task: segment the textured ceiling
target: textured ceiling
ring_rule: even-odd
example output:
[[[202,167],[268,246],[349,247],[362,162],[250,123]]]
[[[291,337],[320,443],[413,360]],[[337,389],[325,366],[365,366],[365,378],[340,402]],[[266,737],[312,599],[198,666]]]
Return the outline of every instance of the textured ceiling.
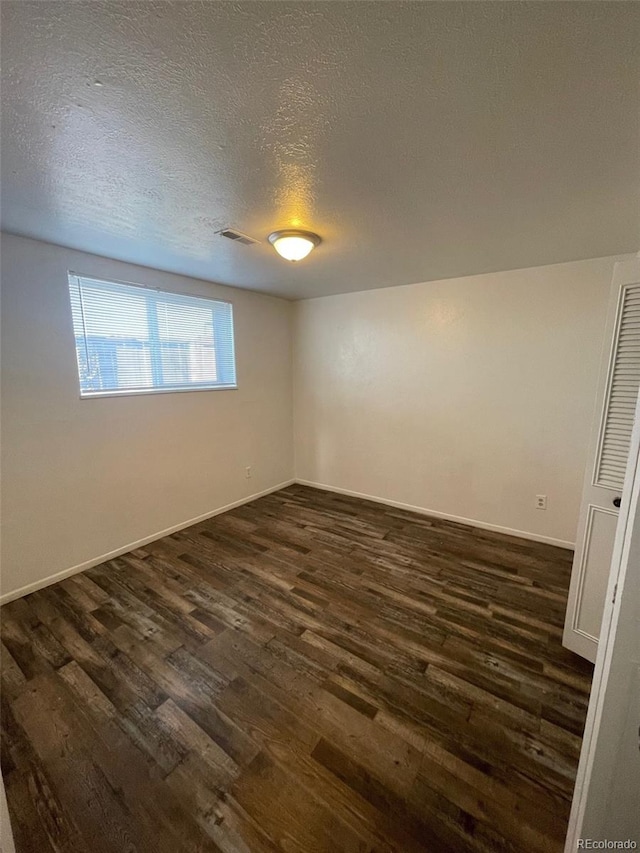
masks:
[[[640,4],[632,2],[295,2],[37,2],[2,0],[2,225],[5,230],[132,262],[296,298],[635,251],[638,247],[638,101]],[[324,242],[305,262],[288,266],[265,241],[270,230],[297,225],[320,233]],[[223,226],[233,226],[264,242],[251,247],[239,246],[214,235]]]

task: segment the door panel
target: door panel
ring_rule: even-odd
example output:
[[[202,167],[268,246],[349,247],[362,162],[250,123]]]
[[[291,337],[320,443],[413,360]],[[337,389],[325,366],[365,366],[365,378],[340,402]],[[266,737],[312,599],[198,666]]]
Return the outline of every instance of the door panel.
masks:
[[[597,642],[598,637],[608,574],[600,569],[611,560],[619,512],[589,505],[585,539],[582,550],[582,559],[580,569],[580,584],[578,600],[574,615],[574,629],[592,642]]]
[[[594,421],[589,448],[563,639],[566,647],[590,660],[595,660],[619,510],[615,503],[620,498],[628,456],[640,380],[640,262],[636,259],[615,264]]]
[[[635,405],[640,384],[640,285],[634,282],[622,284],[618,293],[618,282],[614,276],[614,290],[612,299],[616,299],[616,313],[611,354],[607,368],[607,379],[596,454],[594,485],[622,490],[634,418]]]

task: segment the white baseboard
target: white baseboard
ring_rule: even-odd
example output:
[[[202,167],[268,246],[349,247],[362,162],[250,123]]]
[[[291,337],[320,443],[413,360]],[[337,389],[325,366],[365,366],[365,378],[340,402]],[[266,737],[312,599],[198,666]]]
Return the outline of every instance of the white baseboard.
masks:
[[[255,500],[266,495],[280,490],[295,483],[293,478],[272,487],[233,502],[155,533],[139,540],[132,542],[107,553],[56,573],[0,596],[0,605],[10,602],[78,573],[129,552],[166,536]]]
[[[7,593],[0,595],[0,605],[10,602],[78,573],[124,554],[190,526],[287,487],[295,483],[327,491],[367,500],[424,515],[431,516],[525,539],[544,543],[571,550],[575,548],[575,543],[550,537],[441,512],[380,497],[297,478],[288,480],[274,486],[175,525],[136,541],[127,544],[112,551],[71,567]]]
[[[424,515],[431,516],[524,539],[540,542],[571,550],[575,549],[575,543],[568,541],[477,520],[429,509],[342,488],[296,478],[295,483],[339,494],[359,498]]]

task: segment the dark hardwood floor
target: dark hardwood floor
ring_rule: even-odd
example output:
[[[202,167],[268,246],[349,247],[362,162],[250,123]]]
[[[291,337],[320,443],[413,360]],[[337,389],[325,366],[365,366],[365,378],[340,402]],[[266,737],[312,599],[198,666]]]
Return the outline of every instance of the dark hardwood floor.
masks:
[[[18,853],[92,853],[226,851],[233,853],[335,851],[560,851],[565,834],[591,678],[591,666],[560,646],[571,560],[570,552],[299,486],[294,486],[202,523],[2,607],[2,765]]]

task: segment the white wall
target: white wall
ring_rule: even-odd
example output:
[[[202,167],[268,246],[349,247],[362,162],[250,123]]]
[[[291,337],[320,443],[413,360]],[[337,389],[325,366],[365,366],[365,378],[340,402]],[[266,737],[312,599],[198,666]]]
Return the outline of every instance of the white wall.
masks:
[[[3,596],[59,573],[289,480],[293,476],[291,380],[291,302],[130,265],[23,238],[2,235],[2,400]],[[234,304],[238,390],[80,399],[67,282],[68,269],[87,275],[154,285],[166,289],[227,299]],[[253,467],[253,479],[244,479],[247,464]]]
[[[0,773],[0,853],[15,853],[15,847],[5,790],[3,779]]]
[[[313,299],[296,304],[294,386],[296,476],[302,480],[565,543],[574,542],[614,258],[592,260]],[[533,503],[537,494],[548,495],[548,510],[536,510]]]
[[[295,312],[295,475],[302,480],[571,544],[574,538],[613,259],[609,258],[307,300],[294,305],[278,299],[125,264],[31,240],[2,235],[2,399],[3,595],[20,590],[292,479],[291,321]],[[80,400],[66,278],[67,270],[228,299],[234,303],[239,390]],[[547,512],[534,509],[535,494],[549,495]],[[253,466],[253,479],[244,479],[245,465]]]

